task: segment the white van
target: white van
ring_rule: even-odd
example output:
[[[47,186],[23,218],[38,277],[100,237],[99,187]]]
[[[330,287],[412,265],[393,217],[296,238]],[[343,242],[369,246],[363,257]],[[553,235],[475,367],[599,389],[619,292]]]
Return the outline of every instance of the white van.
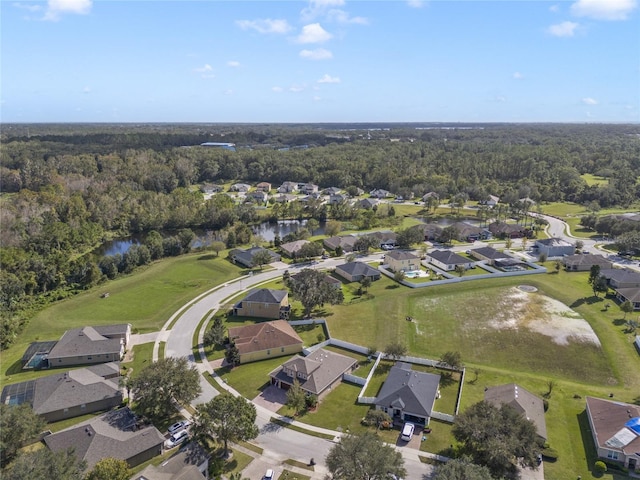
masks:
[[[188,431],[183,429],[175,433],[165,441],[165,448],[170,449],[180,444],[185,441],[188,437]]]
[[[415,429],[415,425],[412,423],[408,422],[404,424],[401,435],[401,439],[405,441],[410,441],[413,435]]]

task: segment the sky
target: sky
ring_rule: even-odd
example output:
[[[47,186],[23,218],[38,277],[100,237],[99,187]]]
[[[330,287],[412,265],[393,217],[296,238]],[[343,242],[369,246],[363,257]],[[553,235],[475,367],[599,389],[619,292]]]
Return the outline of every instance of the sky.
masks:
[[[136,0],[0,0],[0,122],[185,122],[208,123],[411,122],[640,122],[640,0],[465,0],[374,0],[190,1]]]

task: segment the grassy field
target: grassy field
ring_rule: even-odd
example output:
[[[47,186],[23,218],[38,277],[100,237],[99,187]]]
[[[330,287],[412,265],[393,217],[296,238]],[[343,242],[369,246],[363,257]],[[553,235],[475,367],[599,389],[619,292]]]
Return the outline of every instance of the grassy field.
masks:
[[[588,186],[599,185],[597,186],[605,185],[609,184],[609,180],[607,178],[590,174],[585,174],[581,175],[581,177],[587,184]]]
[[[0,385],[28,380],[50,373],[45,370],[37,372],[21,372],[20,358],[30,343],[35,341],[56,340],[68,329],[89,325],[99,325],[115,323],[131,323],[136,333],[158,331],[173,313],[196,296],[219,284],[239,276],[240,269],[221,257],[205,253],[195,253],[154,263],[131,275],[119,278],[71,298],[55,303],[32,318],[15,344],[2,353],[3,372],[0,378]],[[101,298],[101,293],[109,292],[109,298]]]

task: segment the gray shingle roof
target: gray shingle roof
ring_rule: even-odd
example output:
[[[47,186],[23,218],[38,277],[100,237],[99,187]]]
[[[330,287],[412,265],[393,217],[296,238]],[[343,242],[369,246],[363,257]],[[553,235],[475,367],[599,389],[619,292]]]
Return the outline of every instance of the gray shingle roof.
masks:
[[[454,252],[446,250],[436,250],[429,253],[428,252],[428,256],[435,260],[443,263],[449,265],[454,265],[472,263],[472,261],[459,255]]]
[[[418,258],[417,256],[410,252],[402,251],[398,250],[394,250],[386,254],[386,256],[395,260],[417,260]]]
[[[100,326],[93,327],[89,326],[66,331],[61,338],[51,350],[48,355],[48,359],[63,358],[73,356],[98,355],[105,354],[119,354],[121,350],[121,339],[116,337],[126,333],[127,324]],[[113,336],[117,338],[110,338]]]
[[[399,362],[391,368],[374,404],[389,407],[398,406],[408,413],[426,417],[431,416],[440,381],[440,375],[414,371],[409,364]]]
[[[499,408],[502,404],[506,404],[510,406],[534,423],[537,432],[539,436],[545,439],[547,438],[546,424],[544,414],[544,405],[542,399],[523,388],[515,384],[511,383],[487,388],[484,397],[487,402],[492,404]]]
[[[135,415],[127,408],[122,408],[82,423],[78,425],[44,437],[44,442],[52,451],[57,452],[73,448],[77,457],[87,462],[88,469],[92,468],[101,459],[109,457],[126,460],[150,449],[161,447],[165,439],[155,426],[137,426]]]
[[[510,256],[493,248],[489,247],[480,247],[482,248],[473,249],[472,252],[492,260],[504,258],[511,258]]]
[[[604,257],[600,255],[588,254],[578,254],[574,255],[569,255],[563,258],[563,263],[567,266],[592,265],[598,265],[604,268],[611,268],[612,262],[608,260]]]
[[[366,263],[355,261],[336,266],[336,272],[341,271],[346,273],[351,276],[357,276],[361,275],[366,277],[377,276],[381,275],[379,271],[366,264]]]
[[[284,298],[288,295],[288,292],[284,290],[262,289],[257,289],[249,293],[241,302],[250,302],[276,304],[280,304]]]

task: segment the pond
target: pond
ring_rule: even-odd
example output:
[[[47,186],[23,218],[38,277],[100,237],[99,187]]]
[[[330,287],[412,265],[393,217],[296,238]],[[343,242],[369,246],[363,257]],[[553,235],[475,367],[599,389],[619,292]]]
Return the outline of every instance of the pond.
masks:
[[[297,220],[289,220],[279,221],[276,223],[264,222],[254,227],[253,230],[254,234],[260,236],[267,241],[274,241],[276,233],[282,238],[288,234],[296,232],[301,228],[305,228],[307,223],[307,219],[301,221]],[[324,234],[325,224],[324,222],[320,222],[319,227],[312,232],[312,235],[320,235]]]

